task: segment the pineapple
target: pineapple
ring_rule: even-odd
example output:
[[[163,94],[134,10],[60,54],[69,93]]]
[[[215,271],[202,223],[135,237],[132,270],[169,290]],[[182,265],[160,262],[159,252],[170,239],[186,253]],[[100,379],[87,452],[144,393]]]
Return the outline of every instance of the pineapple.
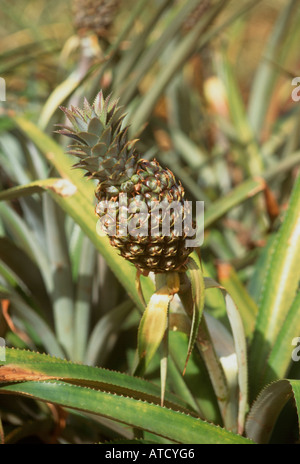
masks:
[[[73,139],[75,143],[69,146],[69,153],[80,159],[74,166],[86,170],[86,176],[98,182],[95,194],[98,201],[96,212],[103,223],[110,238],[111,245],[117,248],[123,257],[133,263],[140,272],[146,275],[151,271],[158,273],[183,270],[192,248],[186,246],[186,236],[192,236],[191,226],[185,224],[185,219],[190,211],[188,202],[184,202],[184,188],[169,169],[165,169],[155,160],[150,161],[140,158],[135,146],[135,141],[128,141],[128,127],[122,127],[124,115],[116,100],[111,102],[110,97],[104,98],[101,90],[97,96],[92,106],[85,100],[83,109],[71,107],[71,109],[61,108],[71,123],[73,128],[64,127],[57,132]],[[110,216],[102,205],[116,206],[114,220],[109,221]],[[162,227],[168,220],[169,226],[168,233],[162,233]],[[140,212],[139,219],[136,224],[134,211]],[[134,225],[129,232],[126,228],[131,221]]]
[[[88,33],[94,33],[100,38],[105,37],[114,19],[115,13],[119,6],[120,0],[73,0],[73,18],[74,26],[80,36],[84,36]]]

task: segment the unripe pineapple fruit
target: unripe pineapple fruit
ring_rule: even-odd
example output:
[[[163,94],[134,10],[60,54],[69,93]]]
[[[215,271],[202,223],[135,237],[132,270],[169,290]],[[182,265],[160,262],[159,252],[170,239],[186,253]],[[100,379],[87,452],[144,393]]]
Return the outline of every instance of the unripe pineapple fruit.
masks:
[[[116,11],[120,3],[120,0],[73,0],[72,9],[73,7],[73,20],[74,26],[79,35],[83,36],[89,33],[93,33],[99,37],[105,37],[114,19]]]
[[[80,159],[74,166],[87,171],[86,176],[99,182],[95,193],[98,201],[96,212],[103,223],[110,238],[111,245],[117,248],[122,256],[134,264],[142,273],[146,274],[151,271],[158,273],[178,270],[184,266],[192,249],[186,247],[186,237],[192,235],[185,221],[188,211],[188,203],[184,201],[184,191],[182,186],[169,169],[165,169],[155,160],[150,161],[140,158],[135,146],[135,141],[128,141],[128,127],[122,127],[124,116],[116,101],[110,101],[110,97],[104,98],[101,91],[97,96],[92,106],[85,100],[83,109],[71,107],[71,109],[62,108],[72,125],[71,129],[65,126],[58,132],[73,139],[74,144],[69,146],[69,153]],[[103,205],[115,206],[115,217],[109,215]],[[135,216],[133,212],[142,212],[136,225],[126,229],[130,222],[135,224]],[[166,220],[169,221],[168,233],[162,233]]]

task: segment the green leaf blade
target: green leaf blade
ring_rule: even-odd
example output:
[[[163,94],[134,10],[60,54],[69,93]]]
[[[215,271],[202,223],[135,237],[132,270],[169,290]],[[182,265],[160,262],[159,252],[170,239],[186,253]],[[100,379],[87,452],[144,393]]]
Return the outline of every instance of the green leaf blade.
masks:
[[[250,366],[252,377],[255,382],[252,386],[254,394],[258,392],[258,385],[257,378],[261,379],[265,369],[268,355],[273,347],[279,332],[285,320],[289,310],[296,295],[300,279],[300,269],[299,265],[300,245],[300,175],[295,184],[288,210],[285,216],[283,224],[274,241],[272,253],[264,281],[258,315],[250,355]]]
[[[16,393],[48,402],[52,402],[63,406],[91,412],[153,433],[179,443],[192,444],[251,444],[251,441],[205,422],[187,415],[155,405],[108,393],[59,382],[36,382],[32,381],[8,385],[3,385],[0,389],[0,393]]]

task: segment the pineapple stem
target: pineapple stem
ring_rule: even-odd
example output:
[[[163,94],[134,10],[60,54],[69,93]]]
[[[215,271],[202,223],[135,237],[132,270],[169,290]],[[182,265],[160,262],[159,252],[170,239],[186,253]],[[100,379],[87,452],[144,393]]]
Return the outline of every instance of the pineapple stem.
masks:
[[[137,291],[138,296],[145,309],[147,307],[143,292],[141,284],[141,280],[140,278],[142,274],[143,273],[139,270],[137,270],[135,282],[135,286]],[[138,306],[138,309],[141,314],[142,312]]]
[[[196,344],[200,352],[202,358],[207,368],[209,376],[215,392],[223,421],[225,427],[230,430],[234,431],[236,427],[236,422],[228,403],[229,399],[229,389],[223,368],[219,358],[216,353],[206,322],[203,314],[200,324]],[[188,275],[185,273],[181,275],[181,287],[179,294],[184,309],[189,319],[192,320],[194,302],[192,293],[191,284],[189,280]]]
[[[167,378],[168,359],[168,355],[169,349],[168,350],[169,340],[168,334],[169,332],[169,313],[168,311],[167,321],[167,325],[162,342],[161,349],[160,371],[161,381],[161,406],[165,405],[164,404],[164,400],[166,388]],[[178,273],[174,272],[169,272],[167,273],[160,273],[155,275],[156,292],[163,287],[167,287],[170,295],[173,295],[179,291],[180,286],[180,282]]]
[[[161,388],[161,407],[165,406],[164,405],[164,400],[166,388],[167,378],[168,359],[169,347],[169,313],[168,311],[167,322],[167,326],[162,342],[162,354],[160,362],[160,366]]]
[[[165,406],[164,405],[164,401],[166,388],[167,377],[168,361],[168,342],[169,320],[169,313],[168,311],[167,326],[163,338],[161,347],[160,370],[161,392],[161,407]],[[168,278],[167,273],[160,274],[155,274],[155,281],[156,291],[166,286],[167,286]]]

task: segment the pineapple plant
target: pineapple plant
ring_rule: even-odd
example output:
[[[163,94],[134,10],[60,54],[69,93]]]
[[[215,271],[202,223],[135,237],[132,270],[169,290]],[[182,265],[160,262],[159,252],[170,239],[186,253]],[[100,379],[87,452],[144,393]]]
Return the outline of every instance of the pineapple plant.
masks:
[[[73,0],[73,22],[76,30],[80,36],[84,36],[90,33],[95,33],[100,38],[105,37],[114,19],[115,13],[119,6],[120,0]]]
[[[186,238],[193,233],[192,223],[187,224],[186,217],[191,213],[188,202],[184,202],[184,189],[171,171],[162,167],[156,160],[149,161],[141,158],[135,147],[135,141],[128,140],[128,127],[123,127],[124,116],[117,100],[111,101],[110,96],[105,99],[100,90],[92,106],[85,100],[83,109],[72,107],[62,109],[72,125],[71,129],[65,126],[57,132],[70,138],[75,142],[69,146],[69,153],[80,159],[74,167],[84,169],[89,179],[96,179],[98,183],[95,194],[98,202],[96,212],[109,236],[111,245],[117,248],[122,256],[134,264],[140,273],[147,275],[151,271],[158,273],[183,270],[193,247],[186,247]],[[116,217],[109,214],[104,205],[116,206]],[[168,235],[162,232],[166,219],[169,223]],[[133,214],[136,211],[141,213],[137,222]],[[132,226],[128,233],[126,226],[131,221]]]
[[[186,282],[186,271],[194,268],[195,262],[190,258],[196,234],[191,216],[192,210],[189,203],[185,201],[185,193],[181,183],[168,168],[163,168],[155,159],[150,161],[142,158],[135,147],[137,140],[128,140],[128,127],[124,123],[125,115],[117,100],[111,100],[111,95],[105,98],[100,90],[91,106],[85,98],[83,107],[61,108],[72,126],[60,125],[59,134],[69,137],[72,141],[67,152],[80,160],[73,167],[86,170],[85,176],[97,182],[95,194],[97,200],[96,211],[103,229],[109,237],[111,245],[118,249],[120,255],[137,267],[136,284],[139,297],[145,309],[139,325],[137,355],[134,371],[134,375],[143,375],[158,348],[162,345],[163,351],[161,361],[161,404],[164,405],[164,399],[167,370],[166,360],[168,355],[167,334],[170,328],[169,321],[169,306],[175,294],[180,295],[182,284],[186,288],[192,286]],[[140,279],[141,274],[146,276],[152,271],[155,276],[156,289],[146,307]],[[198,276],[197,283],[201,296],[196,297],[199,303],[198,309],[189,307],[187,300],[188,314],[193,320],[193,327],[198,327],[200,320],[196,313],[201,310],[204,291],[204,280]],[[186,364],[190,356],[195,340],[195,329],[191,332]],[[189,243],[187,237],[192,239]]]

